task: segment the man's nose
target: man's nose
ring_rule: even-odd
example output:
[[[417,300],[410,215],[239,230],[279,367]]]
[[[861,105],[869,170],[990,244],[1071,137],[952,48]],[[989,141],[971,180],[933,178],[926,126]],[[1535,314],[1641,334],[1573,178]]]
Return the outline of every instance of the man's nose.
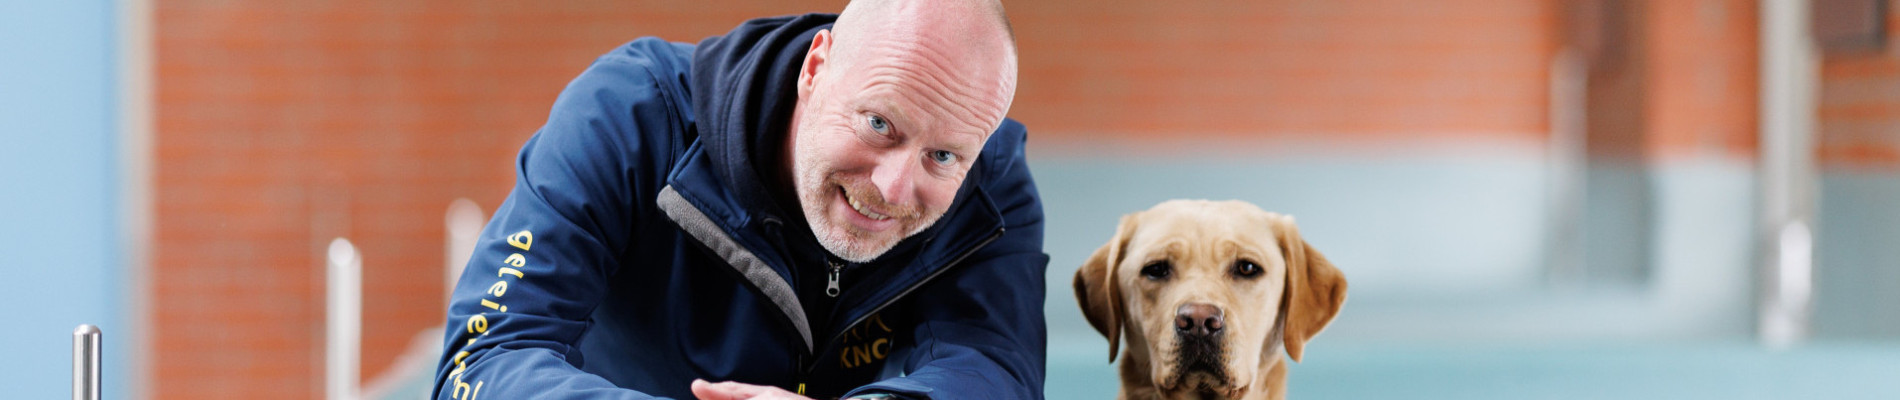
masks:
[[[885,202],[892,205],[908,203],[913,184],[912,174],[916,168],[913,158],[908,155],[915,153],[906,149],[895,149],[884,154],[877,158],[877,163],[872,172],[872,182]]]
[[[1177,333],[1186,336],[1209,336],[1219,333],[1224,326],[1223,312],[1219,307],[1202,303],[1188,303],[1177,308],[1177,315],[1175,326]]]

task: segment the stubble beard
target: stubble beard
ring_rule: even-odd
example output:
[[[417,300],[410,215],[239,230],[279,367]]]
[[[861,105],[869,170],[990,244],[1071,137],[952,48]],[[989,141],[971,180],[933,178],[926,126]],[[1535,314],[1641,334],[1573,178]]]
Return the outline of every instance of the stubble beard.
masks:
[[[828,166],[803,157],[794,162],[797,169],[794,183],[804,216],[815,237],[826,250],[842,259],[856,263],[869,262],[888,252],[904,239],[919,233],[933,225],[945,213],[941,211],[925,210],[918,206],[903,207],[887,204],[871,183],[846,178],[834,173],[827,173]],[[891,212],[890,217],[899,221],[898,234],[868,231],[846,220],[854,217],[847,215],[828,215],[833,210],[830,196],[840,194],[841,189],[848,199],[854,199],[867,206]]]

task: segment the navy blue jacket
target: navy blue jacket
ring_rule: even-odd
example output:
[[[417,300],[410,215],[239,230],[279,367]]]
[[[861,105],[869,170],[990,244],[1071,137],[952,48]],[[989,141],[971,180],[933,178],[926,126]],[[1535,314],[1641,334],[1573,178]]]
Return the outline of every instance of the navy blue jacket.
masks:
[[[478,246],[453,293],[434,397],[441,399],[602,398],[689,397],[693,378],[773,385],[821,399],[875,392],[910,398],[989,399],[1041,398],[1045,371],[1043,212],[1024,154],[1025,129],[1009,119],[990,137],[951,206],[936,224],[869,264],[843,263],[821,249],[795,205],[780,205],[770,177],[778,176],[786,125],[795,97],[796,71],[815,32],[828,28],[836,16],[816,14],[755,20],[696,46],[643,37],[604,55],[566,87],[553,106],[548,121],[524,146],[517,159],[517,183],[480,236]],[[842,291],[836,298],[823,293],[835,266]]]

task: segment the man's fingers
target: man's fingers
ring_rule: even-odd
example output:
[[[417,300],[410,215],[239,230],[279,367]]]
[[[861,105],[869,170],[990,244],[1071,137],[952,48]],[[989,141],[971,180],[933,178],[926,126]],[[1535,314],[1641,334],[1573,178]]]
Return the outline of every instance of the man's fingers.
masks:
[[[742,396],[732,392],[730,388],[723,387],[700,379],[695,379],[690,386],[692,392],[698,400],[742,400],[749,396]]]
[[[700,400],[745,400],[759,397],[772,398],[780,398],[776,396],[766,396],[769,395],[795,395],[775,387],[744,384],[730,381],[717,383],[712,383],[696,378],[691,385],[692,393]]]

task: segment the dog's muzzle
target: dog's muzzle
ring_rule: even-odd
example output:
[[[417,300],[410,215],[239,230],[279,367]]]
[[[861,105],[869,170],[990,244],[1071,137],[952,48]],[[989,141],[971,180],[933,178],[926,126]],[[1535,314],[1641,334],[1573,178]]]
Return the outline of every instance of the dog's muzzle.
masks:
[[[1170,386],[1183,390],[1204,391],[1224,391],[1231,383],[1231,378],[1225,364],[1224,343],[1224,314],[1221,308],[1206,304],[1191,303],[1179,306],[1175,322],[1176,352],[1176,370]]]

